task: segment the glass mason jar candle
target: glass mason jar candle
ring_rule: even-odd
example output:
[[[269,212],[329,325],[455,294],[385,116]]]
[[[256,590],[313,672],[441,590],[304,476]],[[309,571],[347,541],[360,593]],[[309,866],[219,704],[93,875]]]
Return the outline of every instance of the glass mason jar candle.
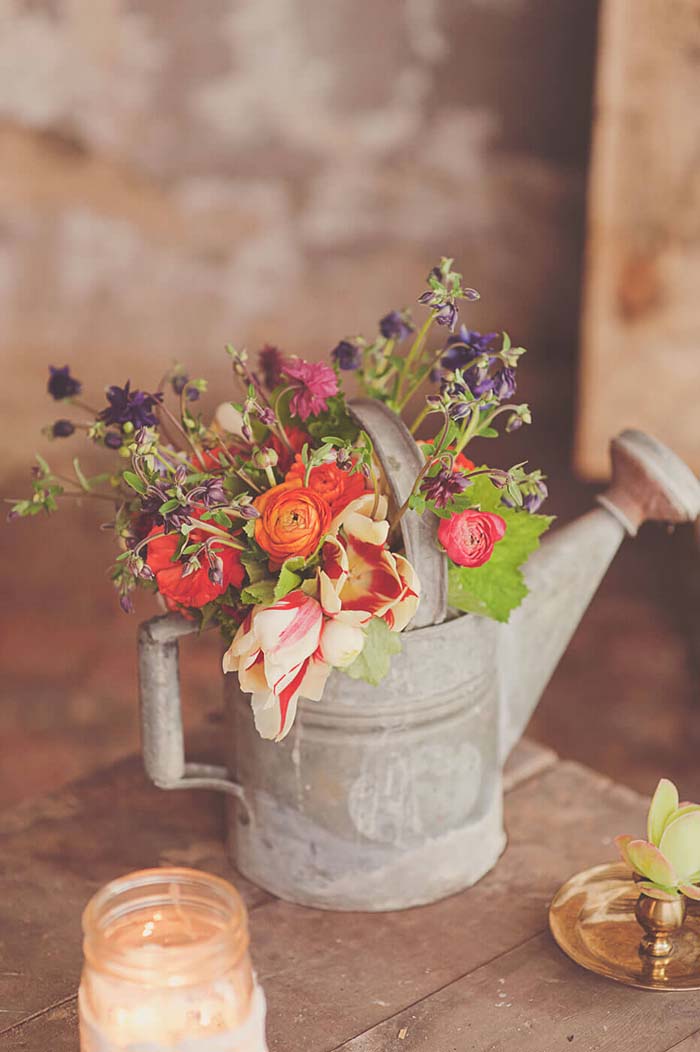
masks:
[[[108,884],[93,897],[83,913],[84,963],[79,994],[81,1052],[266,1052],[264,995],[255,980],[248,952],[247,914],[240,896],[228,882],[203,872],[181,868],[164,868],[135,872]]]

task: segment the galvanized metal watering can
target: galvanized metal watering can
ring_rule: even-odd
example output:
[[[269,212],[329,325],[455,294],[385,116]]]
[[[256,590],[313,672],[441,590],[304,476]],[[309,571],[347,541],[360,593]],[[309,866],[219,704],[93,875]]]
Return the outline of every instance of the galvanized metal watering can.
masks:
[[[309,906],[346,910],[392,910],[427,903],[470,886],[493,867],[506,843],[502,817],[502,765],[524,729],[556,665],[626,533],[633,536],[647,518],[674,523],[694,520],[700,513],[700,485],[691,471],[669,450],[639,431],[625,431],[612,441],[613,482],[595,510],[552,534],[527,564],[526,577],[531,593],[505,626],[474,615],[451,617],[446,605],[446,562],[435,542],[435,524],[429,517],[403,516],[406,550],[422,581],[423,595],[414,623],[403,635],[403,652],[393,658],[391,672],[378,688],[333,672],[321,702],[300,701],[294,728],[280,744],[262,740],[255,731],[248,695],[241,694],[235,675],[226,677],[226,766],[218,767],[185,761],[178,681],[178,638],[197,630],[177,614],[153,619],[140,626],[140,670],[143,754],[147,773],[159,788],[212,788],[229,793],[228,829],[231,858],[243,875],[279,897]],[[372,439],[396,500],[402,504],[422,463],[422,453],[401,421],[378,402],[358,401],[352,411]]]

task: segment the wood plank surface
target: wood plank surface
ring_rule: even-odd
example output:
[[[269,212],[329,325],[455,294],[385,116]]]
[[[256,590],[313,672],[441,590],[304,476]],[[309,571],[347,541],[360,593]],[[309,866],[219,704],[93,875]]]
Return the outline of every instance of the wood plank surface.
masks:
[[[228,868],[221,840],[221,801],[210,794],[165,794],[146,785],[136,761],[124,763],[54,797],[28,805],[1,817],[3,873],[0,885],[3,971],[0,999],[0,1051],[47,1052],[77,1047],[73,1001],[81,961],[79,913],[95,886],[130,867],[171,861],[195,865],[227,875],[243,888],[249,906],[254,960],[268,997],[270,1052],[326,1052],[352,1042],[375,1042],[366,1048],[394,1047],[393,1021],[422,1007],[428,1034],[431,998],[513,955],[524,981],[537,985],[538,973],[527,972],[528,945],[549,947],[532,960],[548,959],[564,1001],[585,983],[607,991],[611,985],[585,975],[554,950],[545,932],[547,904],[555,890],[573,871],[613,856],[612,837],[619,831],[642,828],[645,803],[639,796],[576,764],[554,763],[551,754],[529,746],[509,766],[514,787],[505,799],[509,846],[494,870],[473,888],[428,907],[388,914],[345,914],[308,910],[271,898],[247,885]],[[499,1031],[504,1013],[497,1010],[487,1028],[473,1031],[484,1044],[415,1045],[436,1052],[472,1048],[516,1048],[516,1031]],[[476,1027],[474,1002],[467,999],[465,1020],[453,1024]],[[552,1005],[555,1019],[569,1019],[559,1002]],[[694,1028],[678,1026],[671,1033],[682,1039]],[[683,995],[700,1015],[700,1005],[694,995]],[[670,1047],[654,1037],[650,1052]],[[590,1009],[585,998],[576,1002],[584,1016]],[[513,1044],[492,1044],[503,1037]]]
[[[189,865],[233,878],[249,907],[270,897],[233,872],[226,859],[223,844],[223,797],[210,792],[160,792],[146,782],[139,759],[133,757],[55,795],[28,802],[0,816],[0,1031],[70,996],[77,987],[81,963],[81,913],[88,899],[102,884],[131,870],[166,864]]]
[[[439,991],[342,1047],[343,1052],[381,1052],[394,1047],[401,1052],[444,1052],[474,1050],[480,1052],[556,1052],[570,1048],[590,1052],[653,1052],[675,1048],[678,1041],[697,1032],[700,1015],[700,995],[693,993],[657,993],[631,989],[585,972],[563,955],[548,934],[540,934]]]
[[[700,473],[700,432],[697,426],[697,391],[700,385],[700,166],[700,9],[698,0],[603,0],[600,19],[598,77],[590,180],[586,286],[584,299],[577,464],[584,473],[595,478],[608,474],[608,438],[624,427],[642,427],[670,445]]]

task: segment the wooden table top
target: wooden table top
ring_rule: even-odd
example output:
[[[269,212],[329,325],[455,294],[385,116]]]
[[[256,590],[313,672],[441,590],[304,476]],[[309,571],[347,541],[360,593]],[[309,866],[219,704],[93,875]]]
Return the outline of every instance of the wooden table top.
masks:
[[[613,835],[642,828],[647,802],[635,793],[531,743],[522,742],[508,765],[506,820],[510,843],[495,869],[475,887],[429,907],[388,914],[347,914],[316,911],[280,902],[238,876],[227,864],[223,847],[223,800],[214,794],[190,791],[166,793],[147,785],[137,758],[129,759],[49,797],[31,801],[0,816],[0,1052],[78,1052],[76,992],[81,964],[80,913],[97,886],[130,870],[160,864],[190,865],[229,877],[243,893],[250,913],[253,958],[267,995],[269,1052],[553,1052],[558,1049],[697,1052],[700,1048],[700,993],[652,993],[633,990],[588,974],[565,958],[547,931],[547,904],[566,877],[587,866],[614,858]]]

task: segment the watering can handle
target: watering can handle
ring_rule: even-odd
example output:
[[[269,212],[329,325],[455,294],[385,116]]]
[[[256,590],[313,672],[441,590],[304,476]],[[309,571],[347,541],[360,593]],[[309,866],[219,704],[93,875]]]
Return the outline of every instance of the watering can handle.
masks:
[[[635,536],[640,526],[647,521],[674,523],[693,522],[700,514],[700,486],[692,470],[673,452],[650,435],[635,429],[625,429],[611,441],[612,480],[608,489],[596,499],[623,527],[630,536]]]
[[[408,429],[399,416],[379,401],[372,399],[358,399],[350,402],[349,408],[356,421],[369,435],[397,507],[401,507],[412,491],[417,474],[425,464],[425,457]],[[427,512],[420,516],[412,511],[401,519],[401,526],[407,557],[414,568],[421,583],[421,597],[416,614],[408,629],[420,628],[444,622],[447,610],[447,564],[445,555],[438,548],[436,538],[438,520],[432,513]]]
[[[146,772],[155,785],[163,789],[197,788],[224,791],[246,803],[242,787],[230,779],[225,766],[186,762],[185,755],[178,666],[178,642],[181,637],[199,632],[199,625],[174,613],[144,621],[139,628],[139,684],[141,713],[142,751]]]

